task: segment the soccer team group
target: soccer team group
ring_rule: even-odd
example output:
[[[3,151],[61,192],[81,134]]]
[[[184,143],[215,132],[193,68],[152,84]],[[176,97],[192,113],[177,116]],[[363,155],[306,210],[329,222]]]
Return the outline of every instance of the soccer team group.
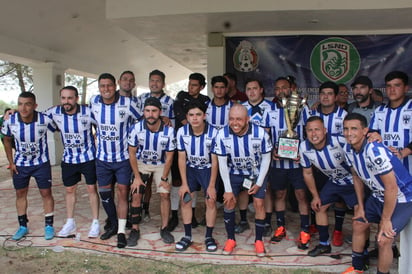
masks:
[[[344,273],[361,273],[367,268],[367,253],[370,223],[379,224],[376,241],[379,245],[378,273],[388,273],[392,262],[392,246],[399,233],[407,224],[412,213],[412,101],[407,98],[409,77],[402,71],[392,71],[385,76],[387,104],[373,101],[373,82],[366,76],[358,76],[351,85],[354,103],[338,104],[338,96],[348,96],[348,87],[331,82],[322,83],[319,89],[319,102],[310,108],[304,105],[295,129],[300,138],[299,154],[294,160],[278,156],[278,140],[291,126],[281,98],[288,98],[297,87],[293,77],[279,77],[274,81],[274,101],[267,100],[261,82],[257,79],[248,79],[245,83],[245,93],[238,91],[235,74],[228,73],[211,78],[212,99],[200,93],[206,84],[205,78],[200,72],[189,75],[188,92],[181,91],[174,100],[164,93],[165,74],[157,69],[149,74],[149,92],[134,98],[135,77],[132,71],[124,71],[117,82],[112,74],[102,73],[98,79],[99,94],[91,98],[88,106],[79,104],[78,90],[72,86],[63,87],[60,91],[61,104],[38,113],[35,95],[25,91],[18,96],[18,110],[10,113],[2,128],[6,153],[16,192],[16,204],[19,227],[12,239],[17,241],[28,235],[27,196],[30,177],[35,178],[42,198],[45,216],[45,240],[55,237],[53,222],[54,202],[51,187],[51,172],[47,143],[47,131],[60,131],[64,149],[61,164],[63,181],[66,191],[67,221],[56,236],[67,237],[77,232],[74,214],[77,184],[84,175],[93,218],[88,236],[105,240],[117,234],[117,247],[136,246],[140,236],[139,224],[150,218],[149,209],[152,183],[160,196],[161,227],[160,236],[165,243],[174,244],[177,251],[185,251],[192,243],[192,228],[197,222],[194,216],[197,192],[203,189],[205,204],[205,249],[210,252],[216,252],[219,247],[213,237],[218,202],[223,203],[227,239],[223,248],[223,254],[231,254],[236,246],[235,234],[250,228],[247,218],[248,205],[253,204],[255,215],[255,248],[257,257],[266,255],[263,237],[272,235],[272,215],[275,210],[277,228],[273,232],[270,243],[279,243],[286,235],[285,214],[288,188],[294,192],[300,217],[301,229],[298,248],[308,249],[312,229],[319,231],[319,244],[307,253],[311,257],[331,252],[331,244],[338,246],[343,244],[342,227],[346,209],[354,209],[352,244],[352,266]],[[177,225],[179,204],[185,233],[177,243],[171,233]],[[335,211],[335,225],[331,242],[329,238],[328,209],[332,204]],[[100,235],[99,214],[99,199],[107,215],[104,233]],[[240,221],[235,223],[235,209],[239,207]],[[132,227],[126,240],[126,223]],[[15,152],[11,147],[15,141]]]

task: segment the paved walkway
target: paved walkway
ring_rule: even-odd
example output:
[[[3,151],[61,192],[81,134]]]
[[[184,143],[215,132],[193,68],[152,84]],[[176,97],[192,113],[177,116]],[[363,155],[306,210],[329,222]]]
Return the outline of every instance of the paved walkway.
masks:
[[[29,227],[30,232],[26,240],[18,243],[7,239],[14,233],[17,227],[15,204],[15,194],[11,180],[4,171],[5,167],[4,159],[0,160],[0,167],[2,171],[0,175],[0,244],[7,240],[7,245],[23,245],[32,242],[34,246],[44,246],[52,248],[56,246],[61,246],[65,248],[79,248],[89,250],[110,252],[116,254],[126,254],[138,257],[148,257],[169,260],[184,260],[194,262],[225,264],[258,264],[276,267],[288,267],[334,273],[339,273],[345,270],[350,263],[351,246],[346,243],[341,247],[333,247],[332,251],[335,256],[321,256],[313,258],[306,255],[307,251],[298,250],[296,241],[299,233],[299,217],[297,213],[287,213],[287,238],[278,244],[270,244],[270,238],[265,238],[267,257],[257,258],[254,251],[254,226],[237,237],[237,246],[233,254],[229,256],[222,255],[221,251],[226,238],[222,216],[224,211],[219,208],[217,223],[214,234],[219,246],[218,252],[212,253],[205,252],[204,239],[205,227],[199,227],[193,230],[194,244],[186,251],[182,253],[175,252],[174,244],[164,244],[160,238],[159,231],[160,220],[158,195],[153,195],[151,206],[151,221],[141,224],[141,237],[137,247],[121,249],[116,248],[116,237],[105,241],[98,239],[88,239],[87,234],[91,220],[86,189],[84,182],[80,183],[77,195],[78,202],[76,206],[75,219],[81,236],[80,240],[63,238],[55,238],[49,241],[44,240],[43,235],[44,220],[40,197],[36,184],[32,181],[29,193],[29,205],[28,209]],[[53,193],[55,201],[55,226],[57,232],[65,221],[64,189],[60,177],[60,167],[53,167]],[[180,221],[179,225],[173,233],[175,240],[179,240],[184,234],[183,226]],[[347,216],[344,225],[344,234],[349,237],[351,229],[350,216]],[[199,200],[199,208],[196,212],[198,221],[202,218],[203,204]],[[312,238],[310,249],[318,243],[318,235],[314,234]],[[101,207],[100,222],[102,227],[106,216]],[[371,274],[376,272],[376,260],[372,260]],[[248,213],[250,225],[254,223],[252,214]],[[397,261],[391,273],[397,273]]]

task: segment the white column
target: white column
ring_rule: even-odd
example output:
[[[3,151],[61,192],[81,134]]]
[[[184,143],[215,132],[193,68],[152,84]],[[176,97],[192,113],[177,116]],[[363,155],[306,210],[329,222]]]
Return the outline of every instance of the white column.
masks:
[[[65,68],[54,63],[50,62],[51,63],[38,64],[32,66],[33,70],[34,93],[36,96],[36,100],[38,105],[37,110],[42,112],[52,106],[60,104],[59,90],[64,86],[64,76]],[[48,138],[48,143],[50,162],[53,165],[60,164],[63,151],[63,147],[60,140],[61,140],[59,133],[49,133]]]
[[[219,75],[223,75],[225,72],[225,56],[224,37],[222,33],[209,33],[208,37],[207,68],[207,82],[210,83],[211,77]],[[213,99],[213,94],[211,91],[211,86],[209,83],[208,88],[208,96]]]
[[[402,231],[401,230],[400,237],[400,254],[398,268],[400,274],[412,273],[412,249],[411,245],[412,241],[412,222],[410,221]]]

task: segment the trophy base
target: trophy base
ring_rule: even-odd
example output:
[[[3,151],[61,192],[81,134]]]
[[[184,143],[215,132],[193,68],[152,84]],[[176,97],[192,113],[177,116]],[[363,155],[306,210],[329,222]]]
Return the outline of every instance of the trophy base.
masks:
[[[298,138],[297,138],[280,137],[278,141],[278,148],[277,153],[280,158],[287,159],[294,159],[298,158],[299,145],[300,141]]]

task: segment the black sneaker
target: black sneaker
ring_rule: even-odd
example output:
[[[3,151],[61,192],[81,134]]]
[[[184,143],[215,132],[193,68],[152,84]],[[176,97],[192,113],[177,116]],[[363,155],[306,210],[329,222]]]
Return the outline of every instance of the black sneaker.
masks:
[[[126,237],[124,233],[121,233],[117,234],[117,247],[120,248],[125,248],[127,244]]]
[[[172,217],[169,221],[167,226],[166,229],[167,230],[170,232],[171,232],[177,227],[178,223],[178,218]]]
[[[250,229],[249,223],[247,222],[241,222],[235,226],[235,233],[238,234],[242,233],[246,230]]]
[[[329,245],[323,245],[319,244],[312,250],[308,252],[308,255],[312,257],[315,257],[322,254],[329,253],[331,252],[331,246]]]
[[[160,230],[160,235],[164,243],[169,244],[173,243],[175,242],[174,237],[167,228],[165,228]]]
[[[116,227],[111,227],[105,231],[100,237],[101,240],[105,240],[109,239],[113,236],[117,234],[117,232],[118,228]]]
[[[132,247],[132,246],[136,246],[138,241],[140,237],[140,230],[132,229],[130,233],[129,238],[127,240],[127,246]]]

